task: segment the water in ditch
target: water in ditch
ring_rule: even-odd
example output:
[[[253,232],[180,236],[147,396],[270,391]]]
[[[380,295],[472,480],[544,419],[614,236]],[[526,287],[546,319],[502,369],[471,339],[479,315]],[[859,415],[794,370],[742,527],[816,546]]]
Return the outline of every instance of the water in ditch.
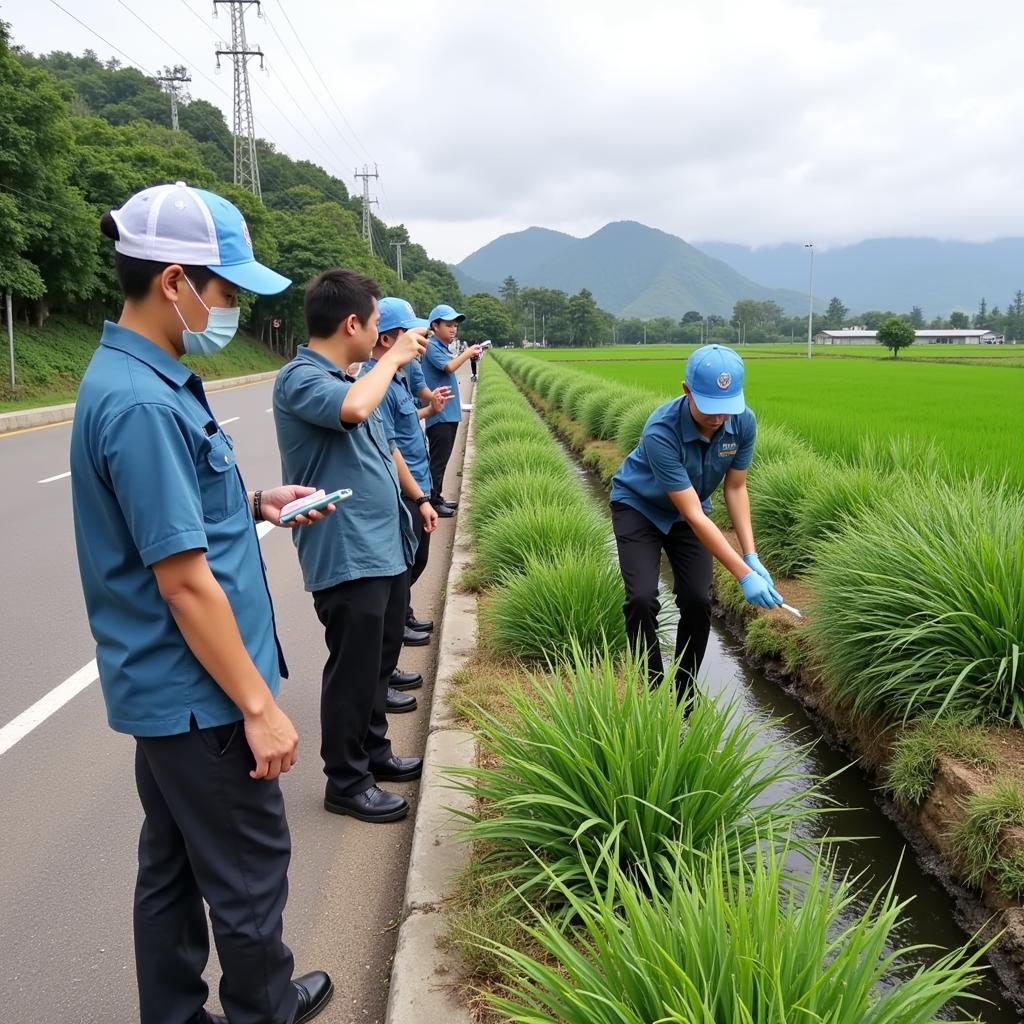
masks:
[[[835,835],[865,837],[836,845],[839,872],[860,875],[866,891],[859,909],[865,910],[868,898],[897,874],[896,892],[900,900],[911,900],[900,925],[891,934],[892,943],[899,948],[922,944],[940,947],[935,956],[963,945],[967,937],[957,903],[936,877],[924,870],[899,829],[886,813],[884,796],[856,766],[850,766],[850,754],[830,745],[801,704],[745,661],[742,646],[715,620],[702,670],[702,692],[736,703],[737,712],[760,722],[774,722],[761,736],[761,742],[773,744],[787,754],[814,743],[803,755],[797,769],[810,775],[830,779],[822,788],[845,811],[825,816],[825,826]],[[993,970],[989,970],[986,981],[972,991],[989,1001],[987,1005],[972,1000],[939,1016],[940,1020],[956,1020],[971,1015],[989,1024],[1018,1024],[1024,1016]],[[661,603],[666,617],[666,636],[674,637],[677,618],[667,565],[663,564]],[[574,459],[580,477],[600,508],[607,510],[608,490]],[[892,977],[892,984],[899,984],[899,977]],[[673,656],[668,649],[665,662]]]

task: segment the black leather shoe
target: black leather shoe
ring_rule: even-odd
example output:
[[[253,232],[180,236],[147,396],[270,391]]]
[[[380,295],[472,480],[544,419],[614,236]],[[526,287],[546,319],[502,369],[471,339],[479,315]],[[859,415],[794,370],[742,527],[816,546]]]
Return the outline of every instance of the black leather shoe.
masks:
[[[404,672],[396,668],[391,675],[389,684],[389,688],[393,690],[404,691],[420,688],[423,684],[423,679],[421,674],[416,672]]]
[[[390,714],[397,713],[403,713],[415,711],[418,703],[416,697],[393,690],[389,687],[386,700],[386,712]]]
[[[429,644],[430,640],[430,635],[426,633],[417,632],[406,627],[404,632],[403,643],[406,646],[424,646]]]
[[[328,974],[322,971],[314,971],[293,979],[292,984],[296,988],[298,996],[294,1024],[303,1024],[317,1016],[329,1002],[334,992],[334,986]]]
[[[389,760],[379,767],[371,766],[370,770],[377,780],[395,782],[418,780],[422,776],[423,757],[401,757],[394,754]]]
[[[450,506],[443,504],[439,504],[434,506],[439,518],[449,518],[455,516],[455,511]]]
[[[418,619],[411,612],[406,621],[406,628],[418,632],[429,633],[433,631],[434,627],[434,623],[432,620]]]
[[[373,823],[399,821],[408,814],[409,804],[403,797],[381,789],[375,785],[363,792],[353,796],[338,796],[332,793],[328,783],[324,803],[325,809],[333,813],[351,816],[359,820]]]
[[[459,505],[459,501],[451,501],[441,498],[441,504],[449,508],[454,511],[458,509]]]

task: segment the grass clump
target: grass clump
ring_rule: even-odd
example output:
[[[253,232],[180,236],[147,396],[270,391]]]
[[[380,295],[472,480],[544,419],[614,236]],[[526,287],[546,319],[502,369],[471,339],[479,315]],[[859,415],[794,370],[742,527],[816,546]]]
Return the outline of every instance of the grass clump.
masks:
[[[626,454],[630,453],[637,445],[644,427],[651,415],[657,407],[657,403],[648,398],[635,401],[621,411],[614,439],[618,447]]]
[[[641,402],[650,403],[651,398],[650,394],[635,388],[619,389],[618,395],[609,402],[600,421],[600,428],[595,434],[599,439],[615,441],[625,413]]]
[[[504,513],[520,507],[532,507],[549,512],[562,511],[573,514],[583,514],[586,504],[582,494],[566,468],[566,472],[536,474],[524,469],[511,472],[474,486],[469,512],[469,523],[475,538],[480,539],[489,529],[494,519]]]
[[[499,477],[522,471],[533,476],[547,476],[556,478],[571,479],[572,469],[567,459],[548,436],[532,440],[523,440],[478,452],[475,457],[469,473],[475,485],[481,485]]]
[[[896,740],[887,770],[887,786],[898,800],[912,804],[920,803],[931,789],[939,757],[947,756],[974,767],[989,767],[997,763],[982,729],[952,721],[921,723],[906,731]]]
[[[1024,726],[1024,504],[1024,497],[1007,487],[980,488],[967,481],[955,484],[920,479],[905,482],[885,505],[818,545],[810,581],[817,596],[807,628],[821,652],[830,687],[858,713],[879,713],[903,720],[940,718],[971,722],[998,721]]]
[[[626,647],[625,629],[622,612],[623,588],[618,568],[603,549],[583,558],[573,554],[563,554],[549,560],[530,557],[519,570],[502,575],[493,602],[482,612],[481,621],[487,645],[494,654],[529,660],[556,660],[571,652],[576,645],[589,654],[607,647],[617,654]]]
[[[894,949],[905,904],[898,901],[892,884],[872,899],[863,913],[856,906],[860,894],[851,879],[839,873],[833,861],[819,856],[802,886],[793,882],[785,868],[785,852],[772,851],[735,871],[728,841],[711,850],[705,864],[695,871],[682,845],[673,846],[655,868],[647,861],[633,874],[614,863],[614,847],[585,872],[585,892],[576,892],[551,876],[581,924],[573,936],[564,935],[555,924],[538,915],[528,931],[545,956],[540,960],[509,945],[494,947],[507,962],[507,994],[484,997],[495,1010],[522,1024],[712,1024],[793,1024],[816,1021],[832,1024],[930,1024],[947,1004],[977,998],[969,990],[981,980],[980,951],[956,950],[920,966],[920,947]],[[899,985],[886,984],[894,969],[900,973]]]
[[[505,419],[494,421],[483,427],[477,427],[474,440],[481,451],[487,451],[494,447],[506,445],[517,445],[522,442],[547,441],[550,436],[545,428],[535,417],[531,420],[519,421]]]
[[[989,874],[996,875],[1002,856],[1001,848],[1004,827],[1024,827],[1024,793],[1015,781],[1003,779],[996,782],[990,791],[973,795],[964,802],[965,817],[953,830],[951,836],[954,847],[962,858],[967,872],[967,882],[979,888]]]
[[[565,909],[568,892],[584,898],[590,887],[588,873],[600,864],[602,888],[612,883],[617,866],[630,870],[642,863],[656,863],[678,841],[692,867],[704,860],[726,832],[736,836],[736,858],[749,854],[772,827],[782,829],[811,815],[807,798],[819,796],[815,785],[795,769],[805,750],[781,754],[764,735],[778,723],[736,722],[735,708],[707,700],[697,703],[685,726],[671,677],[654,693],[648,690],[643,663],[630,657],[622,670],[607,652],[592,662],[575,650],[571,663],[555,670],[551,682],[512,696],[514,724],[483,713],[475,721],[485,766],[453,772],[457,784],[477,795],[488,811],[469,815],[464,838],[483,844],[485,862],[493,862],[495,879],[514,886],[522,897],[537,906]]]
[[[561,558],[585,560],[607,550],[609,542],[609,530],[606,522],[596,511],[586,506],[580,510],[546,509],[531,505],[513,508],[493,518],[489,530],[479,537],[477,544],[477,557],[486,575],[495,577],[523,571],[529,561],[551,562]]]
[[[758,615],[749,622],[744,639],[744,646],[748,653],[757,657],[777,659],[783,663],[784,670],[788,673],[793,672],[806,662],[807,655],[798,632],[791,627],[782,624],[777,618],[767,615]]]
[[[817,541],[838,532],[851,522],[888,501],[896,486],[896,481],[890,476],[879,475],[865,468],[838,465],[830,467],[823,479],[814,485],[804,494],[796,511],[794,546],[810,552]]]
[[[579,405],[576,418],[590,439],[600,438],[603,420],[608,408],[620,393],[618,388],[606,386],[592,387],[583,401]]]

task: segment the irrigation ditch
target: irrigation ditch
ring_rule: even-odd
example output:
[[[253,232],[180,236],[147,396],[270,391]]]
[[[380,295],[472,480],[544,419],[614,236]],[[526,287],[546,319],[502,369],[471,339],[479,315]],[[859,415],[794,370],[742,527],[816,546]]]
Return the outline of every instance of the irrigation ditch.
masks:
[[[896,873],[892,896],[895,903],[913,900],[894,917],[884,943],[885,956],[897,949],[920,944],[956,949],[968,935],[980,929],[988,915],[978,898],[955,881],[955,873],[942,853],[928,844],[928,831],[903,807],[885,795],[877,783],[885,758],[864,758],[865,750],[892,749],[869,730],[857,728],[815,691],[812,671],[796,657],[785,631],[759,629],[727,599],[717,604],[718,618],[705,663],[705,692],[737,720],[757,723],[751,747],[768,751],[788,766],[757,798],[766,803],[807,798],[801,788],[807,778],[826,780],[810,799],[844,808],[843,812],[798,825],[808,838],[825,833],[864,838],[834,844],[833,879],[855,875],[863,891],[849,896],[835,922],[853,929],[878,909],[872,895]],[[551,430],[573,454],[573,464],[593,510],[607,508],[606,479],[620,454],[610,442],[594,442],[576,421],[560,412],[520,380],[515,382]],[[1020,974],[1010,947],[991,951],[995,972],[973,989],[987,1003],[957,1008],[994,1023],[1021,1019],[1013,996],[1019,995]],[[900,990],[908,984],[907,966],[878,981],[882,989]],[[793,850],[791,860],[813,883],[818,877],[813,859]],[[484,628],[492,633],[501,622],[487,596],[482,598]],[[940,763],[934,793],[941,791],[946,767]],[[890,1020],[954,1019],[915,1016],[908,1013]],[[920,954],[919,963],[934,962],[939,954]],[[487,529],[477,530],[477,545],[486,544]],[[761,636],[760,645],[747,643],[749,635]],[[864,769],[849,766],[856,756]],[[915,856],[904,856],[909,842]],[[500,437],[500,425],[489,436]],[[668,596],[662,605],[672,607]]]

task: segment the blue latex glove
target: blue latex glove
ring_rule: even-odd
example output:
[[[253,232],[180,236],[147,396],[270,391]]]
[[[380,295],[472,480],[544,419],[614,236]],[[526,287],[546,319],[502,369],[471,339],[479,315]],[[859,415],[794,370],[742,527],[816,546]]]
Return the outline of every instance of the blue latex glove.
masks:
[[[774,584],[773,578],[761,562],[756,552],[743,555],[743,560],[748,566],[752,570],[764,579],[771,588]]]
[[[748,603],[768,609],[775,607],[783,603],[783,597],[754,570],[744,576],[740,581],[744,596]]]

